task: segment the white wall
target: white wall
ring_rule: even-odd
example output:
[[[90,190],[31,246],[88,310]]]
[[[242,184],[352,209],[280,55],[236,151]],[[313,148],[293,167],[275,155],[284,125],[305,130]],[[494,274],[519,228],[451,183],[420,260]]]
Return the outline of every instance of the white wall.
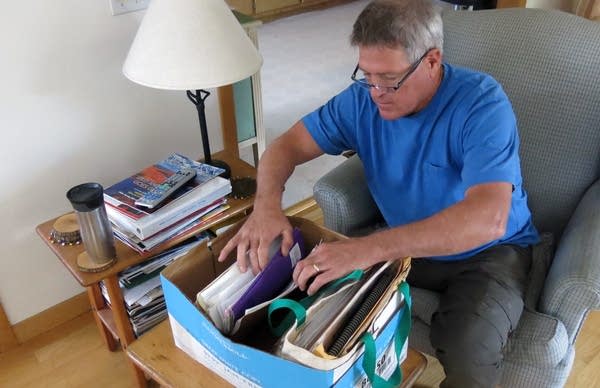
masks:
[[[147,88],[133,83],[122,75],[121,68],[142,16],[142,12],[111,16],[107,0],[83,1],[79,0],[35,1],[4,1],[0,19],[0,126],[2,132],[0,150],[2,160],[0,204],[0,299],[12,325],[77,294],[84,290],[34,232],[38,224],[71,210],[65,194],[70,187],[86,181],[96,181],[107,186],[174,151],[198,158],[202,150],[196,112],[183,92],[172,92]],[[207,100],[207,111],[213,151],[222,148],[215,91]]]

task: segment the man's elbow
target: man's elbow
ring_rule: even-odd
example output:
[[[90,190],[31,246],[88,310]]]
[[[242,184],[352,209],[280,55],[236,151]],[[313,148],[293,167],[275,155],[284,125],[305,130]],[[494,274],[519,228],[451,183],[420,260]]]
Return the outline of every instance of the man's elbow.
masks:
[[[473,225],[477,230],[473,229],[473,233],[477,235],[483,244],[500,239],[505,236],[509,217],[512,197],[512,184],[505,182],[491,182],[493,183],[482,184],[471,187],[467,192],[465,201],[471,205],[470,209],[476,221]]]
[[[490,241],[498,240],[499,239],[503,237],[506,233],[506,225],[499,225],[497,226],[491,230],[490,235]]]
[[[488,227],[483,230],[487,230],[487,237],[488,241],[492,241],[497,240],[505,236],[507,228],[508,216],[507,214],[497,214],[491,218],[491,222],[489,222],[487,226]]]

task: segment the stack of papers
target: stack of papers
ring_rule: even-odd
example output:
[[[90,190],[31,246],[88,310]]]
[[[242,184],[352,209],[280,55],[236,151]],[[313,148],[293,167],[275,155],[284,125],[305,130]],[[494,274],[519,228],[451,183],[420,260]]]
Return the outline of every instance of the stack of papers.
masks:
[[[167,314],[166,306],[159,275],[163,269],[174,261],[183,256],[196,246],[207,240],[210,236],[210,232],[206,232],[201,235],[179,246],[172,248],[141,264],[128,268],[119,274],[119,281],[126,309],[136,337],[140,335],[166,318]],[[101,281],[100,286],[104,299],[110,304],[110,299],[105,285]]]
[[[141,253],[150,251],[164,242],[177,238],[191,230],[196,228],[210,221],[215,217],[229,208],[226,198],[220,198],[215,202],[198,212],[193,214],[188,218],[145,239],[141,239],[134,234],[127,232],[127,229],[120,226],[117,221],[113,219],[113,231],[116,237],[131,248]]]
[[[299,229],[295,228],[293,232],[293,245],[287,257],[281,254],[281,236],[271,244],[269,251],[270,260],[266,267],[259,274],[255,275],[249,270],[243,273],[239,269],[236,262],[212,282],[197,294],[197,303],[209,316],[217,328],[226,334],[233,334],[236,322],[246,314],[250,309],[269,301],[293,287],[292,276],[294,268],[297,262],[306,256],[303,238]]]

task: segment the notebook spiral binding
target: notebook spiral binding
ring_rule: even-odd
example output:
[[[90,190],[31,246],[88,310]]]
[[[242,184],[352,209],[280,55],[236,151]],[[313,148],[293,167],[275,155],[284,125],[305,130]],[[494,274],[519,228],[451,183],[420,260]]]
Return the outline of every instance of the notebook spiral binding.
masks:
[[[381,279],[374,285],[357,310],[349,320],[342,331],[335,338],[331,346],[327,350],[327,354],[338,357],[345,346],[354,333],[360,326],[369,313],[385,292],[388,287],[390,282],[394,279],[394,272],[388,270],[381,275]]]

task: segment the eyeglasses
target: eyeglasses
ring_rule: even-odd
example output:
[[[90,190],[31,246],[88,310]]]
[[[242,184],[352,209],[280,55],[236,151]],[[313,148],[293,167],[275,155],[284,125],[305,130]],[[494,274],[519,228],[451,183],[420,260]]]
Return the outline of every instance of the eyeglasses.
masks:
[[[429,49],[417,60],[410,66],[406,74],[397,82],[395,86],[384,86],[377,84],[372,84],[367,81],[367,77],[364,76],[359,68],[358,63],[357,65],[352,75],[351,74],[351,79],[359,85],[367,89],[373,88],[378,91],[386,93],[393,93],[397,91],[402,85],[418,67],[423,60],[432,49]]]

